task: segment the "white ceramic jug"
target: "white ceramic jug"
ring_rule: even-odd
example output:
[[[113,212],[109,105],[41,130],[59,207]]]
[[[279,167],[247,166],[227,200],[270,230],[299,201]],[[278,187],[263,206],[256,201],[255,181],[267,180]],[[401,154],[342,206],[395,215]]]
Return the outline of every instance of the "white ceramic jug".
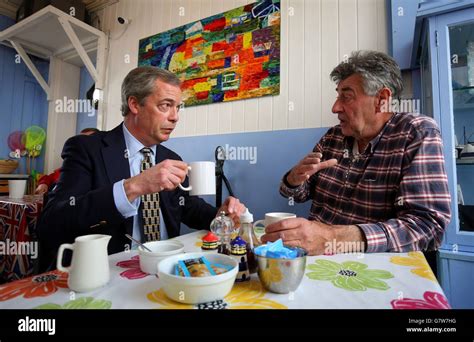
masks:
[[[58,250],[57,263],[57,270],[69,273],[68,281],[68,285],[71,290],[78,292],[87,292],[102,286],[108,283],[110,277],[107,246],[111,236],[107,235],[94,234],[82,236],[76,238],[74,244],[62,244]],[[72,261],[70,267],[63,267],[62,262],[63,253],[65,249],[73,250]]]

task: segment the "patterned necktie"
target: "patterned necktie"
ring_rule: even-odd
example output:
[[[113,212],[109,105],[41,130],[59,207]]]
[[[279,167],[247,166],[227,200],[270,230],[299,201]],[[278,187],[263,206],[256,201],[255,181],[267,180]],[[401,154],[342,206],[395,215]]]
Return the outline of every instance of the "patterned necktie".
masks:
[[[141,205],[143,220],[143,226],[144,236],[146,241],[151,241],[160,240],[160,216],[159,197],[159,193],[153,193],[151,194],[146,194],[141,196]],[[152,150],[145,147],[139,151],[145,156],[141,164],[141,170],[142,172],[153,166],[151,160]]]

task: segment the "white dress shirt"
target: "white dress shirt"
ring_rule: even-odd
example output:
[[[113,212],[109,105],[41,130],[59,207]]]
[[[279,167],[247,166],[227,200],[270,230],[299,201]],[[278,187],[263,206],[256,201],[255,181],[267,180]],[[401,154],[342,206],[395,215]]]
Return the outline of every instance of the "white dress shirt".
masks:
[[[133,237],[139,241],[145,242],[142,239],[141,228],[140,226],[142,221],[139,215],[138,211],[141,201],[140,197],[138,197],[131,203],[127,198],[124,187],[124,180],[120,180],[113,185],[113,193],[114,201],[118,211],[126,218],[133,216]],[[136,139],[128,130],[124,123],[122,126],[127,150],[124,152],[124,156],[128,158],[131,177],[138,175],[140,172],[141,163],[145,156],[139,151],[145,146]],[[168,238],[166,227],[160,209],[160,237],[162,241]],[[152,156],[151,161],[153,165],[155,164],[156,150],[156,144],[150,147],[152,151]],[[132,249],[136,249],[136,244],[132,242]]]

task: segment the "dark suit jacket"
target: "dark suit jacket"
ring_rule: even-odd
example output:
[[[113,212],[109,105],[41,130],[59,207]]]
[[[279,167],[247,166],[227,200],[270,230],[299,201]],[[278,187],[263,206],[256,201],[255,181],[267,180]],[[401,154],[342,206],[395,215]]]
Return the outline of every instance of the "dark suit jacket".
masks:
[[[89,136],[82,135],[74,136],[67,141],[62,151],[63,164],[60,178],[54,190],[48,195],[48,199],[37,226],[41,252],[41,271],[47,269],[61,243],[73,243],[77,236],[89,234],[105,234],[113,236],[108,245],[109,254],[123,251],[130,242],[123,234],[127,233],[132,235],[133,225],[133,217],[125,219],[116,208],[113,196],[113,184],[119,180],[130,178],[130,171],[128,161],[125,156],[126,148],[122,124],[111,131],[99,132]],[[217,209],[196,196],[191,196],[178,188],[176,190],[159,192],[160,206],[169,237],[179,236],[181,221],[193,229],[209,229],[210,223],[217,213]],[[177,154],[163,146],[157,144],[155,164],[167,159],[182,160]],[[189,184],[187,178],[183,185]],[[93,229],[89,227],[99,225]]]

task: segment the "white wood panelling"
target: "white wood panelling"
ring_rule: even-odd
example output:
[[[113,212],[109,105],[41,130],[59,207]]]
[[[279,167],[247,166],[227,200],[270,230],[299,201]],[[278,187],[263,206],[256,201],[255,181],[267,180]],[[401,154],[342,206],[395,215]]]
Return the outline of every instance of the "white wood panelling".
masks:
[[[319,127],[321,124],[321,84],[323,76],[321,76],[321,53],[320,55],[322,41],[321,36],[322,24],[321,20],[314,20],[321,17],[321,0],[314,0],[310,4],[305,4],[304,21],[305,28],[304,43],[305,50],[304,63],[304,69],[305,73],[304,80],[304,87],[303,91],[304,95],[304,107],[303,111],[304,119],[304,127]]]
[[[357,13],[357,0],[340,0],[338,5],[339,19],[338,23],[339,39],[339,60],[343,60],[349,57],[352,51],[357,50],[358,42],[358,36],[354,37],[354,32],[357,32],[358,22],[358,17],[353,13]]]
[[[198,106],[187,108],[180,114],[180,120],[173,137],[262,131],[333,126],[337,121],[331,110],[335,95],[335,86],[328,76],[331,70],[354,49],[369,49],[387,52],[386,4],[384,0],[282,0],[281,13],[281,46],[280,95],[225,103]],[[106,128],[111,129],[123,120],[120,111],[120,87],[123,79],[129,71],[137,65],[139,39],[203,18],[253,2],[253,0],[122,0],[102,10],[100,14],[102,27],[111,37],[107,71],[106,116]],[[131,24],[126,28],[116,22],[117,15],[132,19]]]
[[[304,39],[307,34],[311,36],[311,32],[306,32],[304,28],[304,20],[305,2],[299,0],[289,0],[288,7],[288,25],[290,28],[288,32],[288,54],[290,57],[291,63],[288,64],[288,98],[289,104],[288,109],[287,128],[300,128],[304,127],[304,90],[304,84],[306,76],[305,71],[305,48]],[[311,1],[305,1],[308,5]],[[286,89],[282,87],[281,90]]]
[[[274,96],[272,100],[273,104],[272,123],[272,128],[276,130],[288,129],[288,114],[289,110],[288,91],[288,59],[289,55],[288,40],[288,27],[289,23],[288,16],[288,1],[286,0],[281,2],[281,24],[280,53],[280,93],[278,96]]]
[[[321,0],[321,19],[322,25],[321,40],[322,38],[321,50],[316,53],[321,54],[321,74],[318,76],[322,78],[321,83],[321,121],[320,125],[321,127],[334,125],[337,120],[332,114],[331,109],[335,96],[335,84],[329,79],[329,75],[333,68],[339,63],[339,18],[338,16],[339,0]]]

